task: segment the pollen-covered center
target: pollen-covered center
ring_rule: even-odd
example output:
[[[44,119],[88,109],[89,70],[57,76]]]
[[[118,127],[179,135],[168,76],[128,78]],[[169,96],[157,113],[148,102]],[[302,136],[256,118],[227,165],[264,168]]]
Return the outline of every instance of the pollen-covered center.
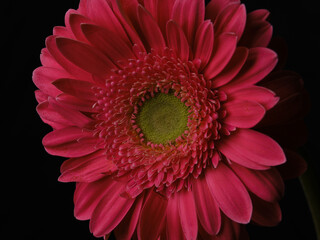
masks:
[[[184,133],[187,128],[188,118],[188,109],[182,101],[178,98],[172,94],[159,93],[152,98],[145,101],[140,110],[137,117],[137,122],[143,133],[147,141],[152,142],[156,144],[165,144],[176,139]]]

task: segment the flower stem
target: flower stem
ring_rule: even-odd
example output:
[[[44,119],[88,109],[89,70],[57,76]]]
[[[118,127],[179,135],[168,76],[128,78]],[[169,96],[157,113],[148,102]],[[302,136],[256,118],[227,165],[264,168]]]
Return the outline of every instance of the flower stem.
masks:
[[[318,171],[317,170],[313,163],[306,153],[306,151],[305,150],[303,155],[307,161],[308,164],[308,168],[306,172],[300,177],[300,181],[305,194],[310,211],[312,215],[313,221],[315,228],[317,236],[317,239],[320,240],[320,185],[318,181],[319,177],[316,171]]]

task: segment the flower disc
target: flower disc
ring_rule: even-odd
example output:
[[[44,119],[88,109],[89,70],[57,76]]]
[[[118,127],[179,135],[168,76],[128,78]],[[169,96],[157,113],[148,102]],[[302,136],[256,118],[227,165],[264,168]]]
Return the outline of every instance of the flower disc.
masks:
[[[165,144],[170,141],[173,141],[181,135],[187,129],[188,113],[188,108],[176,97],[172,94],[165,94],[161,93],[156,96],[146,101],[139,112],[137,122],[141,128],[147,140],[157,144]]]

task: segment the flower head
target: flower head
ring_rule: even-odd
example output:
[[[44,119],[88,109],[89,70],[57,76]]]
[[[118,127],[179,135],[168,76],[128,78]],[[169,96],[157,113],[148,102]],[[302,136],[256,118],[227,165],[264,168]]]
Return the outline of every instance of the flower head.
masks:
[[[60,182],[78,182],[74,197],[76,218],[83,220],[90,219],[90,229],[96,237],[105,236],[114,230],[118,239],[130,239],[135,232],[139,239],[157,239],[160,235],[171,239],[190,239],[238,235],[240,226],[251,221],[264,225],[275,225],[281,220],[281,212],[277,202],[283,194],[283,181],[276,167],[286,162],[286,156],[280,145],[269,136],[253,129],[278,102],[282,93],[276,76],[266,78],[277,65],[277,54],[267,47],[272,37],[272,27],[266,20],[269,11],[259,10],[247,14],[244,5],[236,0],[212,0],[206,7],[203,0],[143,0],[81,0],[78,10],[69,10],[66,15],[66,27],[55,27],[52,36],[48,37],[41,55],[42,66],[34,71],[33,80],[39,90],[35,93],[39,103],[37,110],[43,121],[53,127],[53,131],[44,137],[43,144],[48,153],[69,158],[62,164]],[[272,120],[272,112],[257,128],[262,129]],[[269,210],[269,216],[264,216],[265,209]]]

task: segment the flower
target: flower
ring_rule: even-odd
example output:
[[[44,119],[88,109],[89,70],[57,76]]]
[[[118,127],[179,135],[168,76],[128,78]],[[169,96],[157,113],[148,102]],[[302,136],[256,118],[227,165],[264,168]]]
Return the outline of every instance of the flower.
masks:
[[[34,71],[33,80],[37,87],[36,98],[39,103],[37,110],[42,120],[54,129],[42,139],[45,149],[50,154],[70,158],[62,164],[60,182],[77,182],[74,197],[76,219],[90,220],[90,231],[97,237],[108,236],[112,230],[118,239],[130,239],[135,233],[139,239],[156,239],[160,236],[170,239],[222,238],[233,239],[242,234],[241,227],[250,221],[267,226],[276,225],[281,219],[281,211],[278,202],[284,193],[284,185],[281,174],[297,176],[305,167],[295,167],[289,172],[277,167],[292,159],[290,166],[296,165],[303,166],[303,161],[290,150],[284,151],[277,142],[264,133],[281,138],[278,127],[287,124],[286,120],[296,115],[287,114],[286,107],[292,103],[282,96],[296,98],[295,94],[300,88],[285,90],[293,81],[297,87],[301,82],[286,72],[272,72],[278,61],[277,53],[267,47],[272,37],[272,26],[266,20],[269,14],[268,10],[258,10],[247,14],[244,5],[237,0],[212,0],[206,7],[203,0],[164,0],[160,1],[114,0],[81,0],[78,10],[68,10],[65,20],[65,27],[54,27],[53,34],[46,39],[46,45],[41,54],[41,66]],[[282,116],[283,123],[276,118]]]

